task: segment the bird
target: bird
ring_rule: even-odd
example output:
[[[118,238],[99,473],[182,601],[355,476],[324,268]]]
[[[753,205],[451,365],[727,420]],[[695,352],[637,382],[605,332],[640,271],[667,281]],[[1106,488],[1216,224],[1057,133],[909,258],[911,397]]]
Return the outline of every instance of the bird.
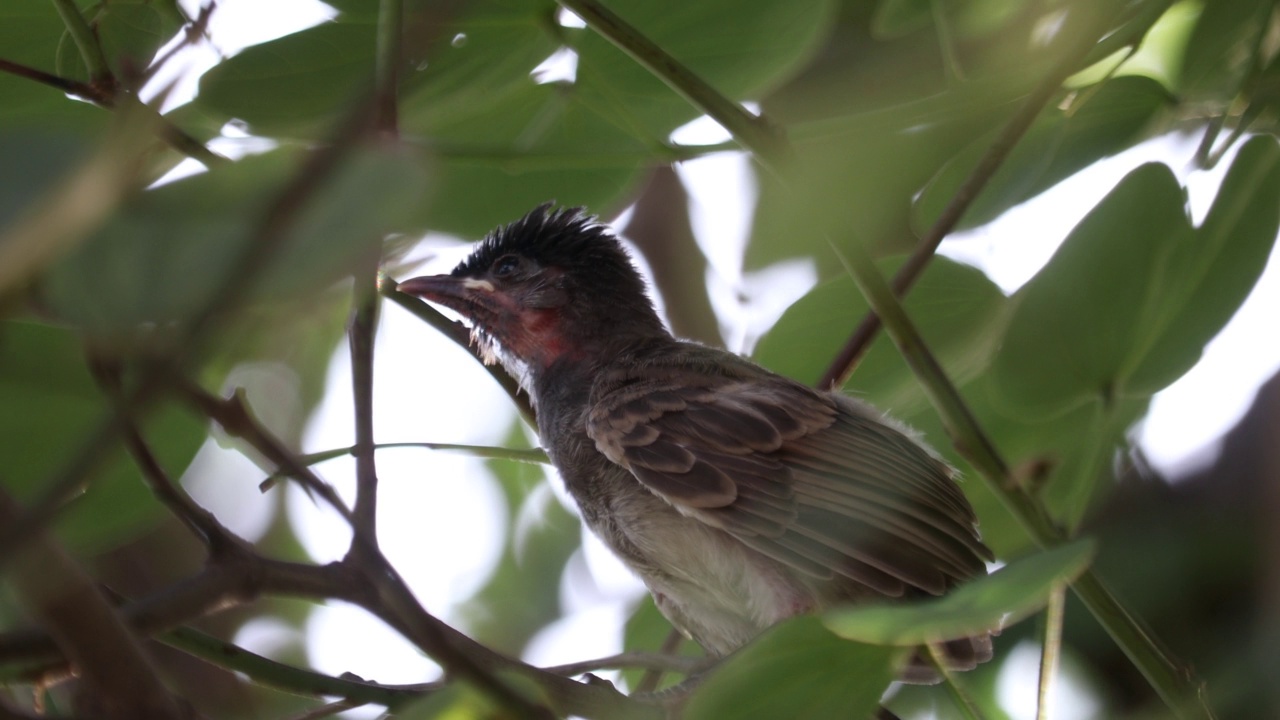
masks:
[[[450,309],[465,319],[486,363],[499,362],[532,399],[540,441],[591,531],[645,583],[662,615],[715,658],[730,654],[779,621],[845,604],[938,596],[967,580],[985,575],[993,555],[980,537],[975,512],[960,489],[956,472],[909,429],[865,403],[839,391],[814,389],[723,349],[673,337],[656,312],[643,279],[619,239],[585,210],[545,204],[490,233],[450,274],[416,277],[399,283],[398,290]],[[945,664],[955,670],[969,670],[993,656],[989,633],[944,643]],[[905,682],[938,682],[936,670],[918,653],[899,674]]]

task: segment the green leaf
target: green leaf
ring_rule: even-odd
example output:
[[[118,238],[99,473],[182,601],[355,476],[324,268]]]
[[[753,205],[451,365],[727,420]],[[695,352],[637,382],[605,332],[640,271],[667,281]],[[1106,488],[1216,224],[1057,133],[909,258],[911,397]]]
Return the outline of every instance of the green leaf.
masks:
[[[109,114],[87,103],[69,99],[61,90],[6,72],[0,73],[0,127],[11,126],[16,123],[33,124],[46,131],[54,129],[95,130],[106,126]],[[0,56],[9,61],[49,73],[57,73],[57,49],[66,29],[52,2],[0,2]]]
[[[91,5],[81,11],[86,21],[95,32],[107,62],[118,79],[149,67],[157,51],[175,35],[181,25],[181,17],[171,0],[153,2],[112,0]],[[64,33],[57,47],[57,73],[64,77],[88,81],[88,72],[80,52],[69,33]]]
[[[959,639],[1007,627],[1044,607],[1053,590],[1074,580],[1088,567],[1096,553],[1096,543],[1087,538],[1016,560],[988,576],[964,584],[943,597],[923,601],[859,606],[831,611],[823,615],[822,622],[840,637],[870,643],[913,647],[927,643]]]
[[[980,271],[939,256],[932,261],[906,300],[906,305],[921,333],[952,379],[962,383],[986,369],[1004,327],[1008,305],[1002,292]],[[868,306],[850,278],[843,276],[820,285],[791,306],[762,339],[753,358],[775,371],[810,385],[816,382],[861,319],[868,313]],[[907,412],[927,404],[921,387],[889,339],[881,337],[876,340],[846,387],[881,408]],[[890,275],[902,263],[903,257],[879,263],[883,272]]]
[[[1196,363],[1204,346],[1234,312],[1259,276],[1280,225],[1280,149],[1271,138],[1254,138],[1241,149],[1202,228],[1192,229],[1184,212],[1184,194],[1166,166],[1151,163],[1131,172],[1073,231],[1051,260],[1016,296],[1018,304],[994,367],[998,400],[1008,412],[1054,416],[1097,397],[1108,403],[1120,395],[1146,396],[1166,386]]]
[[[1259,278],[1276,241],[1280,220],[1280,146],[1273,137],[1256,137],[1242,146],[1235,158],[1202,225],[1196,231],[1192,241],[1179,245],[1169,242],[1162,297],[1154,301],[1159,311],[1145,340],[1141,359],[1133,369],[1125,389],[1134,393],[1151,394],[1170,384],[1200,360],[1204,345],[1218,333],[1243,302]]]
[[[560,577],[570,557],[581,545],[581,523],[559,503],[549,487],[543,469],[526,462],[494,458],[485,464],[497,479],[507,502],[509,531],[502,556],[494,573],[485,586],[461,606],[472,636],[496,650],[518,654],[536,632],[561,615],[559,585],[554,579]],[[503,446],[525,449],[529,445],[522,420],[513,420]]]
[[[0,232],[31,209],[36,201],[87,157],[89,146],[81,137],[65,131],[32,128],[0,134],[0,157],[6,159],[0,165],[0,185],[6,189],[0,195]]]
[[[625,624],[623,638],[623,647],[625,652],[659,652],[673,631],[673,626],[658,610],[651,595],[646,594]],[[681,656],[699,658],[705,657],[705,653],[696,642],[681,636],[676,653]],[[628,669],[623,671],[623,677],[630,688],[634,689],[646,672],[638,669]],[[684,679],[682,675],[673,673],[665,673],[657,689],[661,689],[678,683]]]
[[[871,718],[905,654],[892,648],[853,643],[834,637],[815,616],[800,616],[776,625],[712,670],[689,701],[684,717],[689,720],[804,718],[808,720]]]
[[[916,239],[909,226],[913,199],[943,163],[1006,116],[1008,100],[1024,92],[1021,77],[1002,77],[998,81],[974,82],[915,101],[792,126],[789,133],[796,156],[782,179],[770,173],[759,174],[760,194],[745,257],[746,269],[756,269],[800,256],[816,259],[820,278],[827,279],[845,272],[827,242],[828,236],[840,249],[861,241],[879,255],[910,252]]]
[[[830,0],[716,0],[673,4],[655,3],[644,0],[613,0],[608,7],[722,94],[734,100],[752,99],[792,75],[817,47],[831,21],[836,4]],[[585,33],[574,47],[580,56],[574,96],[597,114],[643,139],[664,140],[672,130],[700,114],[689,103],[608,40],[594,33]]]
[[[0,321],[0,455],[6,459],[0,482],[22,502],[29,502],[44,491],[44,482],[60,470],[89,431],[108,416],[109,409],[88,372],[78,338],[70,331],[25,322]],[[143,532],[164,514],[123,450],[112,453],[83,491],[64,507],[55,525],[56,534],[74,553],[102,552]],[[163,466],[176,481],[206,437],[205,422],[171,405],[163,405],[150,414],[150,420],[144,424],[144,435]]]
[[[142,193],[93,237],[53,269],[46,289],[50,303],[64,316],[103,338],[128,337],[139,325],[187,320],[211,302],[230,273],[244,271],[237,265],[264,214],[301,159],[300,153],[281,150],[248,159]],[[267,268],[258,274],[252,301],[297,299],[322,290],[379,252],[383,233],[404,229],[404,219],[422,193],[423,177],[415,162],[401,155],[376,151],[359,151],[312,195]]]
[[[1266,17],[1272,12],[1272,0],[1210,0],[1203,3],[1203,9],[1187,44],[1179,77],[1179,92],[1186,102],[1210,102],[1222,109],[1234,99],[1249,72],[1254,68],[1259,51],[1259,43],[1267,27]]]
[[[314,135],[329,127],[344,104],[353,100],[358,80],[372,80],[376,25],[371,20],[324,23],[244,50],[235,56],[216,65],[201,78],[199,93],[194,102],[211,114],[224,120],[235,118],[245,122],[254,134],[293,137]]]
[[[871,22],[871,30],[874,37],[881,40],[890,39],[906,35],[929,26],[932,19],[931,0],[880,0]]]
[[[1056,415],[1097,397],[1110,398],[1117,394],[1121,371],[1130,361],[1134,333],[1145,332],[1150,319],[1145,312],[1159,278],[1154,277],[1168,245],[1186,243],[1193,233],[1184,212],[1184,194],[1166,165],[1148,164],[1133,171],[1079,223],[1045,267],[1014,296],[1019,301],[995,365],[998,396],[1010,411],[1038,415]]]
[[[1159,83],[1147,77],[1127,76],[1108,81],[1071,114],[1055,108],[1048,110],[1036,121],[966,212],[958,227],[969,228],[987,223],[1008,209],[1040,193],[1098,160],[1121,151],[1136,141],[1158,111],[1170,105],[1172,99]],[[996,130],[976,140],[943,167],[925,188],[914,204],[912,222],[916,232],[921,235],[934,223],[996,137]]]

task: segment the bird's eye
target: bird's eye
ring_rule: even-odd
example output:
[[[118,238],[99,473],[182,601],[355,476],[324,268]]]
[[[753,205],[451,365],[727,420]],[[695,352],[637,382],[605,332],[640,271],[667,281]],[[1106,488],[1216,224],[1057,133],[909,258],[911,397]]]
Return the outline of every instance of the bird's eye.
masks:
[[[504,255],[496,260],[492,266],[491,273],[495,278],[501,278],[510,276],[516,272],[520,265],[520,259],[514,255]]]

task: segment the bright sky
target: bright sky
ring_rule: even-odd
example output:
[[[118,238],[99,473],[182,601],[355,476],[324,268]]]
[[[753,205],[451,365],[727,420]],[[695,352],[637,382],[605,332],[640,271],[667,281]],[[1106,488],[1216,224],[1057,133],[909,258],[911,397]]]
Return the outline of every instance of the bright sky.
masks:
[[[381,487],[379,532],[383,547],[428,610],[452,622],[460,620],[456,605],[480,587],[497,561],[507,529],[499,491],[480,461],[421,450],[392,450],[378,454]],[[395,306],[385,308],[376,350],[375,427],[378,442],[423,441],[499,444],[515,418],[506,398],[470,357]],[[1242,416],[1259,383],[1280,368],[1280,335],[1274,332],[1274,310],[1280,306],[1280,264],[1274,254],[1260,283],[1227,328],[1210,344],[1200,365],[1155,398],[1151,415],[1136,434],[1157,468],[1176,476],[1186,464],[1211,460],[1218,437]],[[1199,220],[1210,203],[1222,172],[1190,172],[1193,141],[1161,138],[1103,162],[980,229],[945,242],[943,253],[982,268],[1009,293],[1039,269],[1076,222],[1129,170],[1146,160],[1166,161],[1189,189],[1194,217]],[[713,267],[708,275],[717,311],[731,329],[730,345],[741,347],[769,325],[812,282],[813,272],[802,262],[743,278],[740,257],[756,192],[741,154],[723,153],[683,164],[677,169],[693,195],[693,228]],[[609,654],[620,650],[622,622],[644,588],[590,536],[563,578],[546,578],[559,584],[567,617],[537,636],[525,656],[533,663],[550,664]],[[306,633],[310,660],[318,670],[338,674],[348,671],[383,682],[418,682],[435,674],[434,665],[380,623],[348,605],[334,604],[312,614]],[[247,461],[210,443],[186,478],[195,495],[233,528],[252,540],[263,532],[272,507],[256,490],[257,473]],[[223,53],[282,34],[288,26],[304,27],[331,17],[331,11],[313,0],[276,0],[269,11],[249,0],[220,0],[210,29]],[[344,348],[337,353],[329,377],[330,392],[311,422],[304,443],[307,452],[352,444],[349,362]],[[318,561],[334,560],[345,548],[350,533],[341,521],[290,488],[287,509],[308,552]],[[293,631],[272,622],[256,622],[243,629],[236,640],[264,653],[289,639]],[[188,54],[172,103],[194,92],[194,78],[218,57],[206,44]],[[282,368],[243,368],[236,381],[275,394],[292,380]],[[323,475],[351,500],[354,474],[352,462],[340,460],[320,466]],[[680,142],[714,142],[724,138],[715,123],[699,122],[676,132]],[[466,250],[442,250],[423,272],[446,271]],[[1005,701],[1013,717],[1023,718],[1027,704],[1012,692]],[[572,69],[553,63],[541,73],[572,73]],[[549,488],[564,502],[561,484],[554,478]],[[751,298],[745,306],[733,299],[740,290]],[[238,143],[222,141],[217,147],[232,153]],[[194,0],[182,1],[192,14],[197,11]]]

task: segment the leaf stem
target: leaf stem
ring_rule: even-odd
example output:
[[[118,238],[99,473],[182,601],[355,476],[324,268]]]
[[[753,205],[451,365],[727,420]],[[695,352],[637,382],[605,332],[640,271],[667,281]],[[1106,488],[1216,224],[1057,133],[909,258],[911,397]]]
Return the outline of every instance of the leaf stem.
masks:
[[[591,29],[610,41],[695,106],[728,130],[738,142],[764,164],[775,169],[781,167],[791,155],[791,148],[780,130],[763,116],[754,115],[721,93],[639,31],[597,0],[556,0],[560,5],[581,17]]]
[[[1038,685],[1036,720],[1048,720],[1049,712],[1048,704],[1051,686],[1058,667],[1061,653],[1062,632],[1064,623],[1065,603],[1065,586],[1058,585],[1050,594],[1045,616],[1045,628]]]
[[[856,242],[847,247],[848,257],[836,251],[876,314],[883,320],[886,330],[930,397],[957,449],[985,480],[989,489],[1018,521],[1037,545],[1045,549],[1062,544],[1066,538],[1060,529],[1054,525],[1042,506],[1013,479],[1007,466],[921,338],[899,301],[862,246]],[[1203,684],[1194,679],[1190,671],[1182,668],[1162,649],[1148,630],[1115,599],[1092,570],[1087,570],[1072,584],[1072,588],[1166,704],[1181,718],[1213,718],[1212,712],[1205,701]]]
[[[108,95],[114,92],[115,80],[108,64],[97,37],[86,21],[73,0],[51,0],[62,19],[88,70],[91,84]]]
[[[403,0],[380,0],[377,25],[375,81],[376,85],[374,127],[385,136],[393,138],[398,136],[398,100],[403,24]]]

